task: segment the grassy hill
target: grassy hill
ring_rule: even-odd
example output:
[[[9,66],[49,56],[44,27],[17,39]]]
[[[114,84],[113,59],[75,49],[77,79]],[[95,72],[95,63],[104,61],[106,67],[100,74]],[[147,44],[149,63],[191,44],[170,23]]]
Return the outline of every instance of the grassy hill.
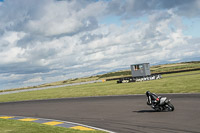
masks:
[[[136,82],[117,84],[116,81],[110,81],[98,83],[86,84],[82,85],[70,86],[56,88],[41,90],[25,92],[16,93],[12,94],[1,95],[0,100],[0,102],[19,101],[29,100],[48,99],[62,98],[77,97],[99,96],[121,95],[140,94],[144,94],[147,90],[151,91],[155,93],[200,93],[199,83],[200,79],[200,70],[198,71],[186,72],[167,74],[163,74],[162,76],[163,78],[158,80],[154,80],[141,82]]]
[[[195,61],[191,62],[185,62],[179,63],[169,64],[159,65],[155,65],[150,67],[150,70],[152,74],[159,73],[173,72],[177,72],[185,70],[191,70],[191,71],[196,69],[200,69],[200,61]],[[109,78],[118,77],[131,76],[131,70],[122,70],[124,71],[113,72],[101,75],[99,75],[96,77],[108,79]]]
[[[44,84],[36,86],[20,88],[11,89],[7,90],[0,90],[0,92],[10,91],[17,90],[28,89],[33,88],[37,88],[50,86],[54,86],[68,84],[82,82],[92,81],[97,80],[104,80],[108,79],[124,77],[129,76],[131,76],[131,70],[124,70],[120,71],[112,72],[100,75],[93,76],[81,78],[78,78],[61,81],[49,83]],[[200,61],[194,61],[190,62],[185,62],[170,64],[159,65],[151,66],[150,69],[152,74],[159,73],[173,72],[177,72],[181,71],[186,70],[190,71],[198,69],[200,70]]]

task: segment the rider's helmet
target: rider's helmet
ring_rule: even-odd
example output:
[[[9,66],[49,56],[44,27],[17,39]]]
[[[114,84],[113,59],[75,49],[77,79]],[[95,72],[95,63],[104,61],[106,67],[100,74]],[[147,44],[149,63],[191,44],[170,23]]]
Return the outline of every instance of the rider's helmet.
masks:
[[[146,91],[146,95],[149,96],[151,92],[150,91]]]

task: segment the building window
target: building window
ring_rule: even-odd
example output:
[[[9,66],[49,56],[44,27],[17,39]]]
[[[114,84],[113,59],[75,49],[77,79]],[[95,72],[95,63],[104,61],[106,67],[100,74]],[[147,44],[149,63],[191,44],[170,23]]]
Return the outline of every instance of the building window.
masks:
[[[143,69],[143,65],[135,65],[134,67],[134,71],[136,71],[142,69]]]

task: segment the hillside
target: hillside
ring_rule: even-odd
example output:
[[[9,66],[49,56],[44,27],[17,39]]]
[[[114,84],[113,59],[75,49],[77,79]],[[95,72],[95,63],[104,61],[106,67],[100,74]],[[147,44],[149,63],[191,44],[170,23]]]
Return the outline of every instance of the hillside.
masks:
[[[200,69],[200,61],[194,61],[190,62],[184,62],[171,64],[157,65],[151,66],[150,69],[152,74],[161,73],[175,72],[184,71],[188,71],[193,70]],[[131,70],[125,70],[121,71],[113,72],[101,75],[99,75],[96,77],[108,79],[109,78],[118,77],[131,76]]]
[[[120,71],[112,72],[109,73],[93,76],[81,78],[78,78],[61,81],[49,83],[44,84],[36,86],[22,88],[18,88],[7,90],[1,90],[0,92],[10,91],[17,90],[28,89],[33,88],[37,88],[50,86],[54,86],[68,84],[82,82],[92,81],[97,80],[104,80],[108,79],[124,77],[129,76],[131,76],[131,70],[124,70]],[[200,70],[200,61],[193,61],[191,62],[185,62],[170,64],[159,65],[151,66],[150,69],[152,74],[159,73],[177,72],[182,71],[187,71]]]

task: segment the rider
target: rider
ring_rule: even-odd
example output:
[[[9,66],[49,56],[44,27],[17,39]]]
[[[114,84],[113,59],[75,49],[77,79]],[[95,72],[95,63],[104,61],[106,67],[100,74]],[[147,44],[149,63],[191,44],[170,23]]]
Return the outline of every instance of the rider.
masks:
[[[147,104],[150,105],[155,106],[160,102],[159,95],[158,97],[155,93],[151,93],[150,91],[147,91],[146,94],[148,98],[147,99]]]

